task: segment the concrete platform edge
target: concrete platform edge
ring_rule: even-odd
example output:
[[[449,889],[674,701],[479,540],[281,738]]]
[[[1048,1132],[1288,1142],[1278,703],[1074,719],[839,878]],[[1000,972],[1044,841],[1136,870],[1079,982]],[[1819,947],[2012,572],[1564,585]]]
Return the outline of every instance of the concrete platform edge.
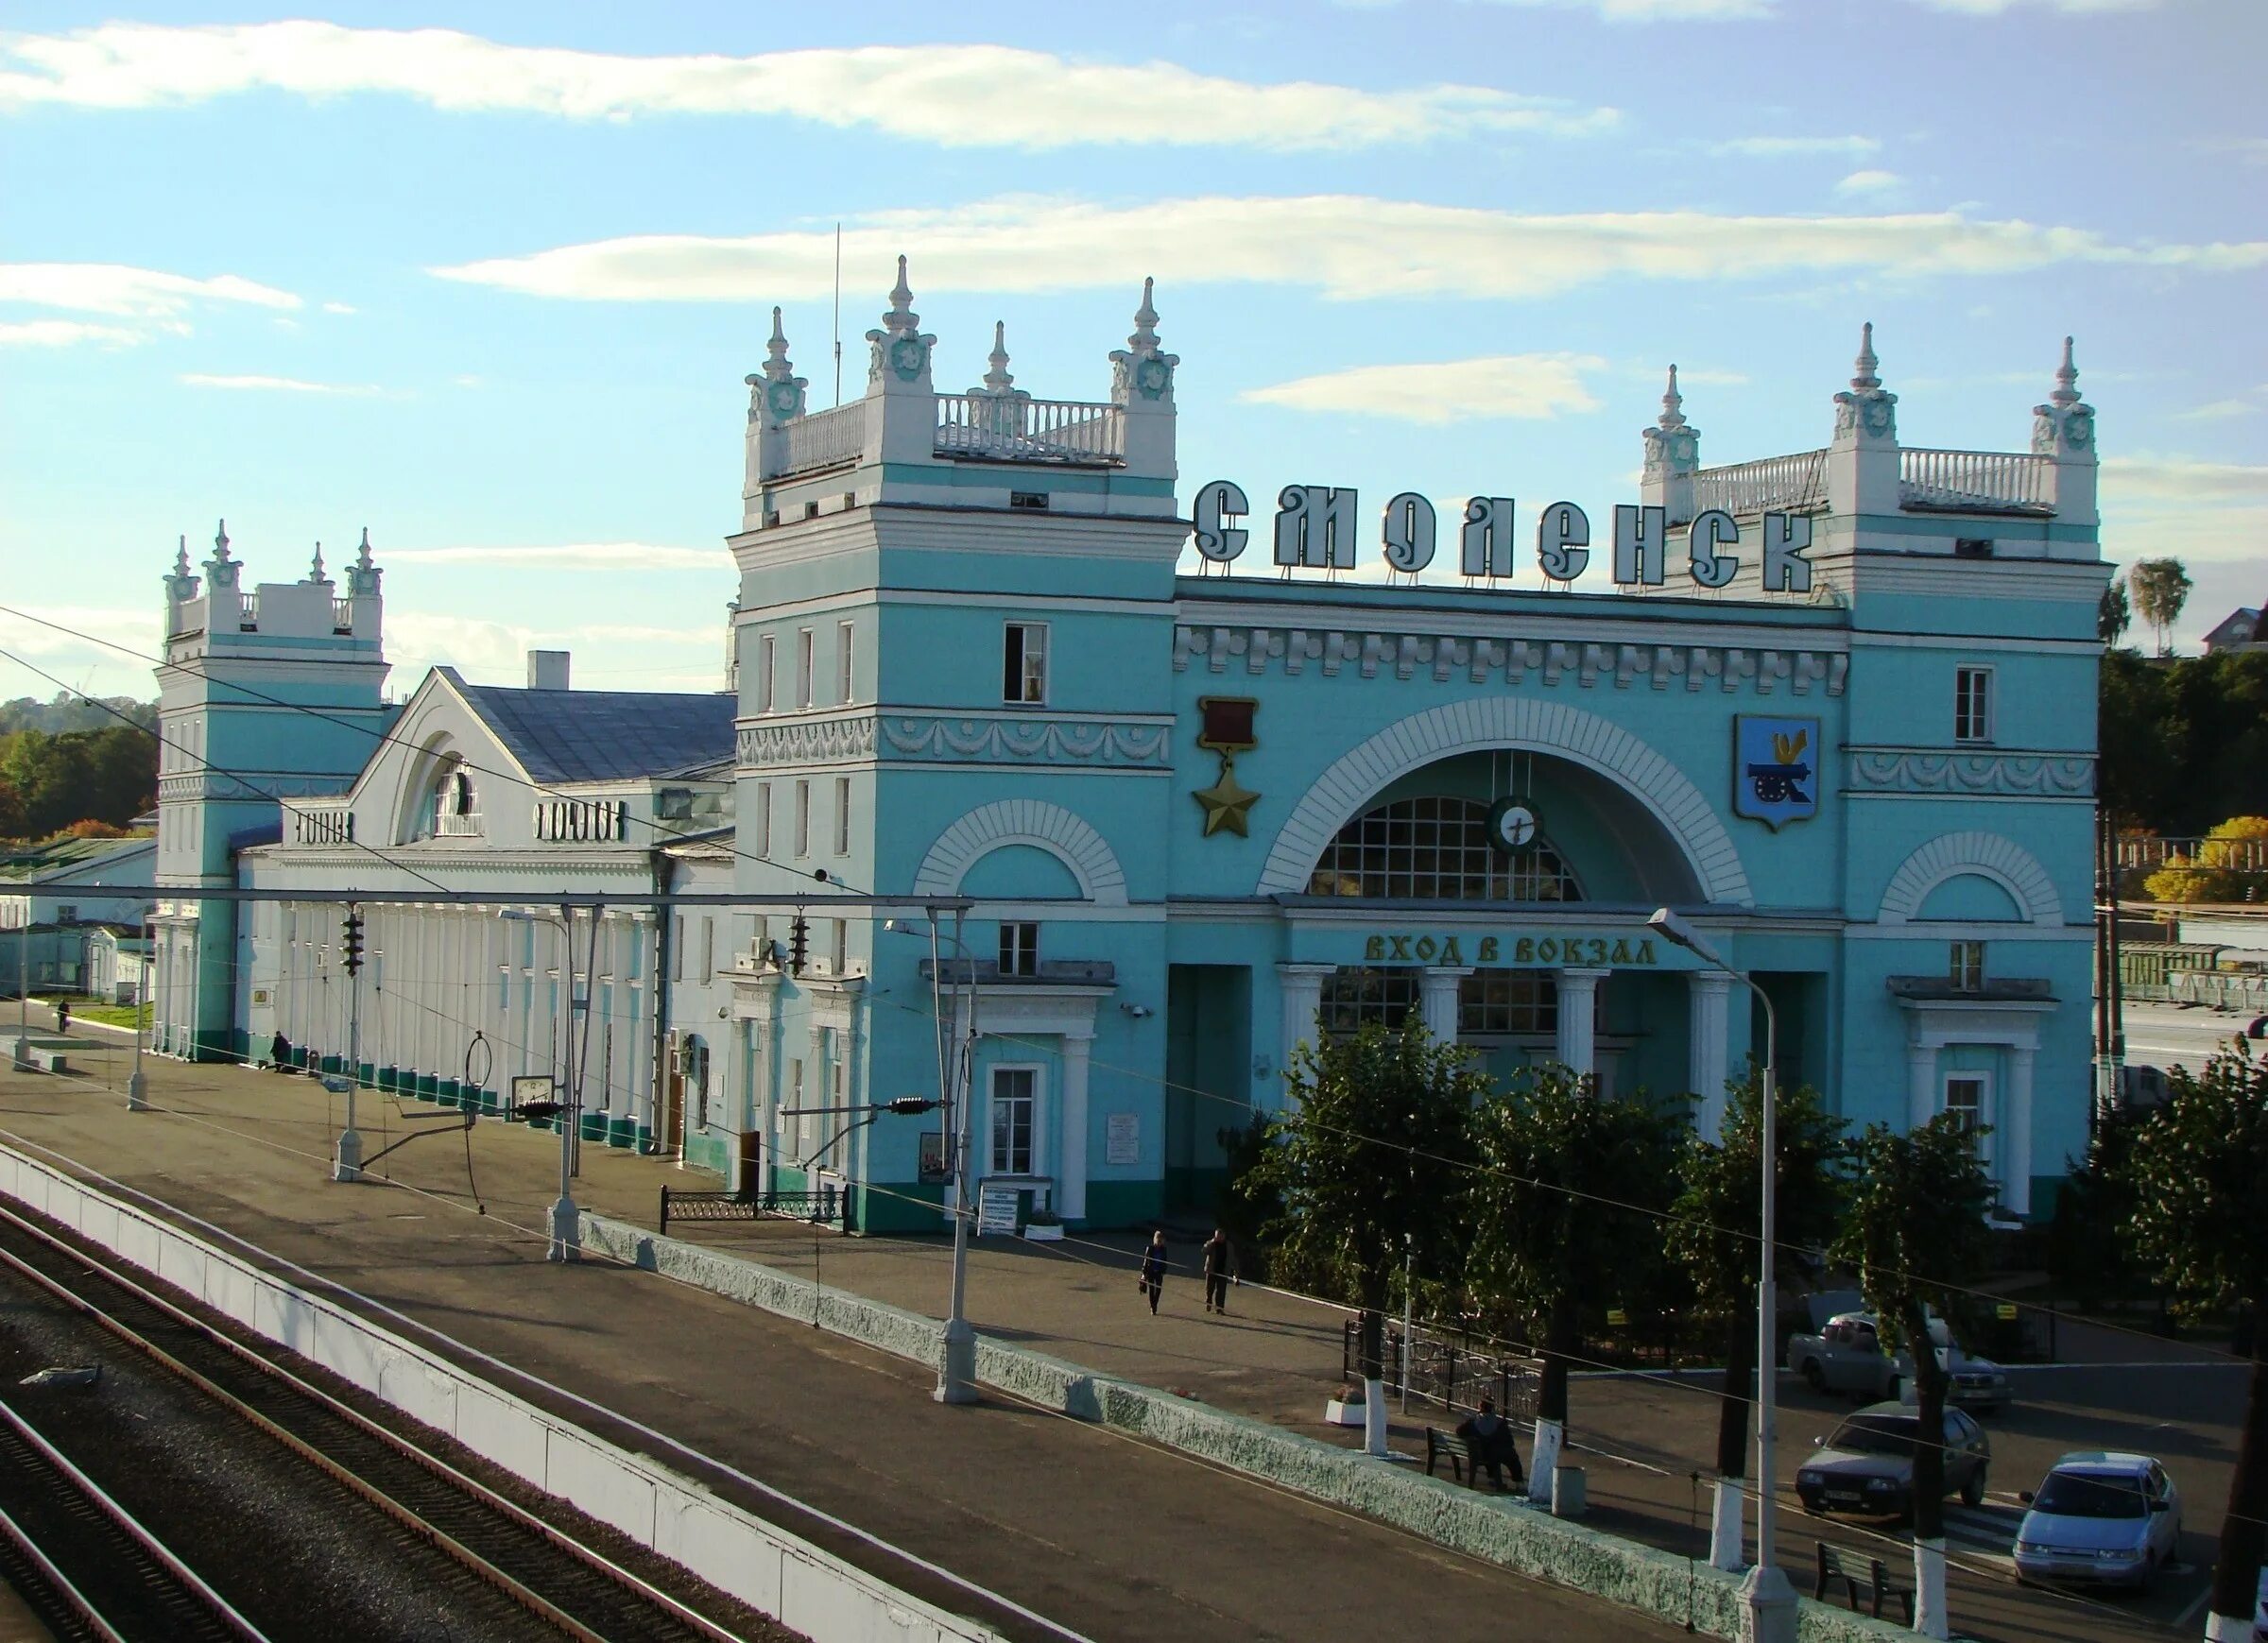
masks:
[[[998,1632],[942,1610],[726,1501],[696,1482],[548,1412],[426,1349],[153,1215],[5,1146],[0,1146],[0,1194],[59,1223],[268,1340],[274,1341],[455,1439],[486,1459],[680,1565],[713,1585],[816,1640],[862,1643],[879,1636],[933,1643],[1001,1643]]]
[[[1690,1615],[1697,1632],[1730,1639],[1740,1634],[1739,1578],[1581,1524],[1556,1519],[1509,1497],[1488,1495],[1186,1398],[980,1336],[977,1367],[979,1381],[1052,1411],[1107,1426],[1392,1525],[1435,1543],[1683,1626]],[[660,1235],[586,1210],[581,1230],[586,1248],[629,1264],[921,1363],[936,1365],[943,1343],[940,1322],[736,1256]],[[1798,1631],[1805,1643],[1864,1643],[1911,1635],[1905,1628],[1804,1599]]]

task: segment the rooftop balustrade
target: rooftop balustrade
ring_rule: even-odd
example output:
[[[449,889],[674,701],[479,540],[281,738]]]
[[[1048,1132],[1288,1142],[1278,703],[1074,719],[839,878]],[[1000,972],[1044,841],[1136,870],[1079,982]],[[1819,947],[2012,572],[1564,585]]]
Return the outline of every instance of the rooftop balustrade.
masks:
[[[1975,512],[2012,512],[2052,514],[2054,510],[2050,492],[2051,458],[2041,455],[1909,447],[1900,450],[1900,504],[1907,508]]]
[[[1775,512],[1797,512],[1827,505],[1827,451],[1822,449],[1697,471],[1693,476],[1693,505],[1697,512],[1718,508],[1737,516]]]
[[[1124,425],[1121,408],[1111,403],[1027,399],[1018,395],[968,394],[937,396],[935,454],[1001,461],[1107,466],[1124,461]]]

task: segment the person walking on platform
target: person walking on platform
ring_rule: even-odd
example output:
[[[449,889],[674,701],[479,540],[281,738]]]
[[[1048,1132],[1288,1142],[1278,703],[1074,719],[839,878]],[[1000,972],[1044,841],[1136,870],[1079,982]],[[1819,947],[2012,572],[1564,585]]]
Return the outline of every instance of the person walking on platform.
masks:
[[[1233,1248],[1224,1230],[1216,1227],[1202,1248],[1206,1308],[1208,1313],[1226,1315],[1227,1292],[1234,1272]]]
[[[1143,1253],[1137,1288],[1146,1294],[1150,1311],[1154,1316],[1158,1312],[1168,1258],[1164,1234],[1161,1229],[1154,1232],[1152,1241]]]
[[[59,1035],[68,1034],[70,1022],[70,1007],[67,1001],[59,1000],[54,1008],[56,1030]]]

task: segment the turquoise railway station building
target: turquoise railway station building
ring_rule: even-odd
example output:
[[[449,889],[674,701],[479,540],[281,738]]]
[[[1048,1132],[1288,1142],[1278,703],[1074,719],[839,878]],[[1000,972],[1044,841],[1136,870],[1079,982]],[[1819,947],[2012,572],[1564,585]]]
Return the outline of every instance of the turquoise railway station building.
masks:
[[[1912,1124],[1950,1109],[1976,1126],[2007,1219],[2043,1216],[2088,1134],[2099,545],[2093,423],[2067,348],[2022,452],[1907,446],[1867,335],[1847,385],[1821,399],[1823,448],[1711,468],[1671,374],[1634,499],[1358,497],[1322,473],[1189,474],[1176,448],[1176,373],[1147,293],[1099,400],[1040,400],[1016,385],[1001,338],[978,386],[940,392],[902,267],[859,399],[814,411],[778,326],[751,389],[725,696],[574,692],[563,662],[512,691],[437,673],[397,708],[378,700],[374,568],[323,619],[337,657],[262,661],[268,693],[382,716],[382,736],[335,711],[299,792],[267,795],[264,835],[197,790],[162,811],[160,860],[186,876],[159,921],[161,1014],[175,966],[174,1051],[237,1053],[282,1021],[311,1045],[336,1035],[335,910],[280,899],[223,926],[194,899],[193,871],[266,886],[448,883],[476,901],[392,910],[381,1070],[416,1091],[475,1083],[462,1047],[476,1033],[509,1070],[546,1065],[562,980],[499,908],[593,886],[656,898],[606,914],[589,984],[609,1031],[589,1087],[606,1135],[749,1188],[845,1184],[853,1226],[935,1229],[947,1186],[938,1116],[886,1115],[852,1129],[817,1111],[938,1089],[937,995],[957,992],[971,1048],[976,1178],[1074,1224],[1124,1225],[1212,1201],[1231,1133],[1285,1102],[1284,1070],[1302,1040],[1413,1015],[1503,1076],[1552,1060],[1591,1076],[1602,1098],[1689,1096],[1705,1130],[1763,1041],[1762,1012],[1739,978],[1653,934],[1648,915],[1670,906],[1775,1001],[1781,1081],[1813,1084],[1851,1123]],[[168,739],[219,738],[234,635],[198,640],[200,683],[168,693]],[[841,890],[968,901],[933,952],[928,922],[831,902]],[[668,894],[730,891],[740,906],[674,906]],[[176,581],[170,646],[200,600]],[[163,841],[206,815],[194,853]]]

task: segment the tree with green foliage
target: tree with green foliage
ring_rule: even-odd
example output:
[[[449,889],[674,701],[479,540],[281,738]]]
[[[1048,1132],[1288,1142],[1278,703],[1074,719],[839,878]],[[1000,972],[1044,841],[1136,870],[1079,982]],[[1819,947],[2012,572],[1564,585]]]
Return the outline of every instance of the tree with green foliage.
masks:
[[[50,735],[33,728],[0,736],[0,788],[12,797],[9,836],[43,839],[84,819],[122,826],[156,804],[156,741],[147,731],[116,724],[104,729]]]
[[[2224,903],[2249,900],[2268,888],[2268,876],[2253,864],[2268,847],[2268,816],[2233,816],[2212,828],[2191,856],[2174,855],[2143,881],[2143,888],[2154,900],[2170,903]]]
[[[1444,1271],[1460,1259],[1469,1121],[1489,1085],[1469,1049],[1435,1040],[1414,1011],[1397,1029],[1371,1023],[1353,1035],[1301,1044],[1285,1074],[1288,1108],[1270,1124],[1271,1144],[1251,1172],[1254,1189],[1280,1194],[1283,1212],[1270,1229],[1274,1268],[1285,1281],[1349,1300],[1360,1312],[1360,1362],[1366,1385],[1366,1442],[1372,1454],[1385,1454],[1382,1326],[1406,1270]]]
[[[1933,1310],[1948,1319],[1990,1258],[1986,1219],[1997,1192],[1978,1152],[1984,1130],[1967,1128],[1958,1114],[1942,1113],[1903,1134],[1881,1124],[1870,1125],[1855,1142],[1851,1190],[1842,1227],[1829,1252],[1833,1264],[1854,1271],[1886,1348],[1904,1351],[1912,1362],[1919,1432],[1915,1448],[1912,1492],[1916,1601],[1915,1629],[1932,1637],[1947,1637],[1943,1511],[1945,1415],[1950,1370],[1936,1349],[1930,1325]]]
[[[1729,1081],[1720,1140],[1711,1140],[1696,1130],[1686,1137],[1675,1161],[1679,1190],[1664,1230],[1667,1254],[1688,1277],[1696,1302],[1726,1321],[1726,1369],[1721,1397],[1710,1562],[1727,1571],[1742,1567],[1742,1504],[1745,1495],[1758,1355],[1759,1225],[1761,1216],[1761,1079],[1754,1070],[1744,1079]],[[1844,1120],[1828,1112],[1816,1089],[1779,1089],[1776,1104],[1776,1243],[1782,1271],[1790,1261],[1814,1258],[1835,1235],[1847,1189],[1848,1139]]]
[[[2135,611],[2156,630],[2158,655],[2162,657],[2169,653],[2171,628],[2178,619],[2193,584],[2179,558],[2167,557],[2136,561],[2127,575]]]
[[[2169,1070],[2170,1100],[2138,1123],[2121,1171],[2128,1202],[2127,1233],[2136,1258],[2166,1287],[2177,1310],[2194,1318],[2248,1309],[2253,1318],[2247,1398],[2214,1574],[2208,1638],[2248,1638],[2259,1574],[2268,1551],[2268,1329],[2260,1321],[2268,1306],[2268,1241],[2260,1230],[2261,1191],[2268,1181],[2268,1065],[2254,1060],[2242,1038],[2210,1059],[2201,1075],[2179,1068]]]
[[[2099,789],[2103,801],[2120,820],[2169,837],[2197,837],[2233,815],[2268,815],[2268,652],[2228,652],[2154,662],[2131,649],[2112,649],[2102,656],[2099,699]]]
[[[2124,577],[2113,577],[2106,586],[2098,602],[2098,632],[2100,641],[2107,646],[2117,644],[2131,625],[2133,612]]]
[[[1600,1099],[1592,1080],[1554,1065],[1530,1070],[1483,1104],[1472,1118],[1474,1170],[1469,1198],[1469,1248],[1464,1270],[1468,1289],[1488,1307],[1542,1319],[1542,1360],[1531,1485],[1532,1498],[1548,1501],[1568,1417],[1568,1372],[1581,1346],[1581,1307],[1619,1296],[1661,1256],[1659,1215],[1675,1196],[1677,1144],[1686,1125],[1684,1111],[1658,1106],[1641,1095],[1626,1100]]]

